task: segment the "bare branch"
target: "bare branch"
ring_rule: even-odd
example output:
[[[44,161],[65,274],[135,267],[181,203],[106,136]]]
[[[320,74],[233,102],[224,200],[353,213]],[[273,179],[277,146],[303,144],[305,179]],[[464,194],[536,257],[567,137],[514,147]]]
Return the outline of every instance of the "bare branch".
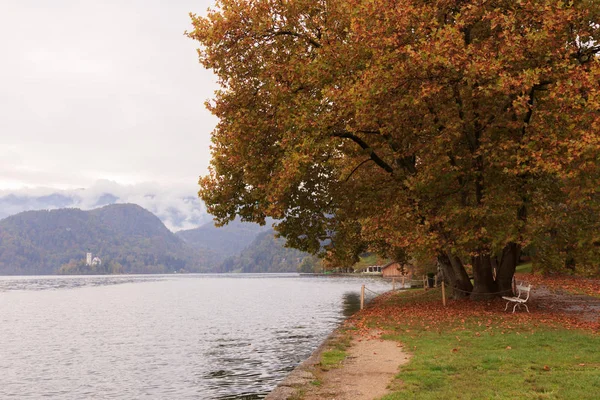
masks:
[[[464,108],[464,104],[461,96],[460,91],[457,85],[454,85],[453,88],[454,99],[456,104],[458,108],[458,114],[462,124],[463,128],[462,130],[470,150],[472,154],[476,151],[477,147],[476,139],[472,137],[469,133],[467,128],[466,123]]]
[[[331,136],[342,138],[350,139],[357,144],[364,150],[366,150],[369,154],[371,159],[379,166],[387,172],[391,174],[394,172],[394,169],[380,157],[376,154],[374,150],[363,140],[359,137],[349,132],[345,131],[335,132]]]
[[[585,64],[592,60],[595,55],[600,53],[600,46],[593,46],[588,48],[580,49],[575,53],[571,54],[571,57],[576,59],[578,60],[580,64]]]
[[[347,182],[354,173],[355,172],[364,164],[370,161],[374,161],[370,158],[368,158],[357,165],[350,173],[346,178],[344,181],[345,182]]]
[[[525,116],[523,121],[523,125],[521,134],[523,138],[526,133],[527,126],[530,124],[533,114],[534,109],[535,95],[536,91],[547,90],[547,86],[554,81],[547,80],[539,83],[540,84],[533,85],[529,93],[528,103],[528,110]]]
[[[267,31],[272,37],[279,36],[290,36],[306,40],[309,43],[314,47],[316,48],[320,48],[321,44],[316,41],[312,38],[307,35],[302,34],[289,30],[269,30]],[[264,36],[268,36],[270,35],[266,35]]]

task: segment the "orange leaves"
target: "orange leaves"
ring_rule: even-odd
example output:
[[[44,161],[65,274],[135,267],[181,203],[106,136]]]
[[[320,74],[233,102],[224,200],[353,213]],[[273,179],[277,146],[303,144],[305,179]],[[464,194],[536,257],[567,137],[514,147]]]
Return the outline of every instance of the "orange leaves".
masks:
[[[444,309],[439,299],[425,296],[411,298],[405,293],[388,293],[377,298],[365,309],[345,322],[354,327],[356,335],[370,335],[374,322],[383,327],[396,327],[409,336],[418,336],[420,331],[451,330],[455,332],[455,341],[466,347],[469,341],[497,334],[534,334],[539,325],[562,327],[568,329],[582,329],[600,333],[600,321],[595,322],[579,319],[578,315],[566,313],[556,309],[536,307],[535,301],[530,306],[531,313],[522,312],[513,314],[504,311],[505,302],[498,299],[487,302],[474,302],[467,300],[451,300]],[[454,345],[451,351],[456,353],[462,347]],[[511,350],[512,346],[506,345],[505,350]]]
[[[595,297],[600,297],[600,279],[591,279],[579,277],[560,275],[545,276],[534,274],[518,274],[518,280],[522,279],[533,284],[535,286],[543,285],[554,291],[562,291],[574,294],[583,294]]]
[[[482,248],[500,248],[509,241],[532,243],[539,238],[535,227],[548,227],[542,220],[558,214],[551,208],[577,197],[576,187],[593,194],[598,185],[584,178],[600,175],[597,159],[600,154],[598,64],[573,57],[595,49],[576,37],[596,42],[588,22],[600,12],[599,2],[589,2],[585,9],[550,0],[511,2],[445,2],[361,0],[322,3],[309,0],[279,2],[220,0],[217,8],[206,17],[193,17],[194,31],[187,35],[200,43],[200,62],[215,72],[224,89],[217,93],[210,110],[221,119],[213,135],[213,162],[210,176],[203,179],[200,193],[209,211],[223,221],[242,213],[247,220],[263,221],[267,215],[282,221],[279,230],[292,246],[316,250],[331,235],[345,262],[369,247],[382,252],[398,248],[412,252],[468,254]],[[596,204],[585,211],[592,215],[600,206]]]

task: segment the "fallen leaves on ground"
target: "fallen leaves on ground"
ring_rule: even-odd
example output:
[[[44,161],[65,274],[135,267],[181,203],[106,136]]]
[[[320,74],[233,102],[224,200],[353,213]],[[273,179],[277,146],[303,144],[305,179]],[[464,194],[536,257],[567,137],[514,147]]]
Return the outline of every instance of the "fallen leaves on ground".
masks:
[[[565,275],[554,275],[546,276],[530,273],[519,273],[515,274],[517,281],[524,281],[535,286],[545,286],[551,290],[565,292],[573,294],[600,297],[600,279],[594,279],[577,277]]]
[[[476,334],[488,333],[491,335],[500,334],[517,329],[523,331],[524,327],[532,332],[540,325],[560,327],[568,329],[580,329],[600,333],[600,322],[583,320],[576,315],[557,310],[536,307],[535,303],[529,305],[530,313],[524,311],[513,313],[504,311],[506,302],[501,299],[496,299],[488,301],[472,301],[467,299],[455,300],[448,300],[446,308],[442,305],[441,294],[434,290],[427,292],[415,290],[403,293],[394,292],[381,295],[370,303],[364,310],[348,320],[347,324],[354,327],[355,334],[362,336],[372,334],[373,324],[382,331],[391,326],[402,329],[409,334],[413,334],[412,330],[438,331],[451,329],[457,332],[465,330],[472,330],[474,324],[479,330]],[[418,331],[413,333],[418,336]]]

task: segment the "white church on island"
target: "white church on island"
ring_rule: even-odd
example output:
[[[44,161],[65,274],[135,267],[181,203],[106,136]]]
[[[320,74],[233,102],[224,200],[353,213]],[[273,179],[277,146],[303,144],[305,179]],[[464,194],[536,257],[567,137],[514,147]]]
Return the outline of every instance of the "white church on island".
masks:
[[[86,265],[89,266],[100,266],[102,263],[101,259],[98,257],[91,257],[93,256],[91,252],[87,252],[86,257]]]

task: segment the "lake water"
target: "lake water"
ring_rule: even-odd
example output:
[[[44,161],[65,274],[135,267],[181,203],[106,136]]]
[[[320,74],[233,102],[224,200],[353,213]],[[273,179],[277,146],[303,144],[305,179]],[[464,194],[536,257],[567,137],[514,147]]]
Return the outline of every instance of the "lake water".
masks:
[[[364,283],[369,289],[379,292],[390,289],[392,284],[376,278],[305,277],[294,274],[204,275],[69,277],[0,277],[0,399],[34,399],[47,398],[72,399],[260,399],[276,386],[294,367],[308,357],[337,325],[358,307],[360,286]]]

